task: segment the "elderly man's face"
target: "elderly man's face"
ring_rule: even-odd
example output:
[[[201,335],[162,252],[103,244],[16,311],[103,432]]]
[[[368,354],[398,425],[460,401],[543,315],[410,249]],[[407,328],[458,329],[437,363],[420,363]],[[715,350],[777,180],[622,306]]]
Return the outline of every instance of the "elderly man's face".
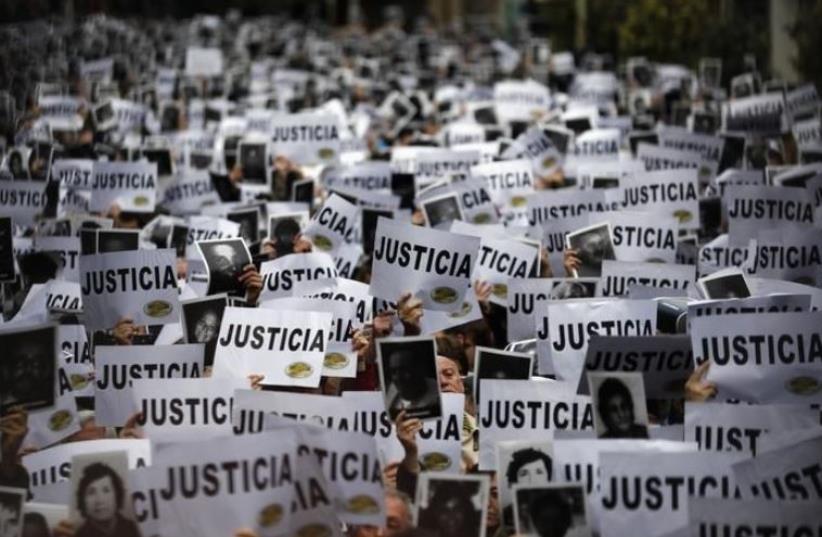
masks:
[[[438,375],[441,392],[446,393],[465,393],[463,381],[460,375],[458,365],[452,360],[443,356],[437,356],[436,362],[437,364]]]
[[[216,270],[224,272],[232,272],[234,265],[234,256],[235,252],[233,248],[228,245],[222,244],[215,247],[213,251],[214,255],[214,266]]]

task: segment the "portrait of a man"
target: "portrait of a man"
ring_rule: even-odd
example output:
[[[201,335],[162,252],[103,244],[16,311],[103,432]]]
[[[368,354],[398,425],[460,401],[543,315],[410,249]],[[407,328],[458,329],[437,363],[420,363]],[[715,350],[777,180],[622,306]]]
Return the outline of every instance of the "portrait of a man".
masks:
[[[392,420],[402,411],[406,412],[406,417],[423,419],[436,418],[441,415],[441,406],[436,364],[436,353],[434,341],[430,338],[391,338],[378,342],[386,407]]]

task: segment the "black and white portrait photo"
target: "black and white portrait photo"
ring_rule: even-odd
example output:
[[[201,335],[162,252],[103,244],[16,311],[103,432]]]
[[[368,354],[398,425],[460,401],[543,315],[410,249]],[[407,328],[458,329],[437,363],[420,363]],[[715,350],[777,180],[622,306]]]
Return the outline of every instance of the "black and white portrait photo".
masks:
[[[582,298],[592,298],[597,296],[597,292],[600,282],[599,278],[565,278],[561,279],[552,279],[552,286],[549,297],[552,300],[558,300]]]
[[[500,507],[504,523],[510,527],[514,527],[514,498],[512,492],[514,486],[539,486],[552,482],[553,468],[551,441],[525,440],[512,440],[497,443],[496,452],[498,472],[498,484]]]
[[[23,537],[23,509],[27,493],[26,489],[5,487],[0,487],[0,537]]]
[[[116,124],[117,119],[114,110],[112,102],[109,101],[94,108],[94,120],[98,130],[102,131],[106,131],[114,127]]]
[[[447,227],[453,220],[463,220],[463,216],[456,192],[442,196],[439,196],[422,202],[422,211],[428,226],[434,228],[440,228]]]
[[[394,218],[394,212],[390,210],[367,208],[363,207],[361,211],[362,219],[361,227],[362,231],[362,240],[363,250],[365,254],[369,255],[373,252],[374,246],[374,242],[377,224],[379,217]]]
[[[138,250],[139,245],[139,231],[135,230],[118,230],[111,229],[107,230],[101,229],[97,231],[97,253],[103,253]]]
[[[71,477],[72,491],[71,516],[76,526],[75,537],[140,537],[139,528],[135,521],[130,499],[131,495],[127,487],[128,455],[126,451],[114,451],[110,452],[77,455],[72,458]]]
[[[223,294],[204,298],[181,301],[183,322],[184,340],[188,343],[205,343],[205,366],[211,366],[213,362],[217,339],[224,311],[228,303],[227,296]]]
[[[305,227],[308,221],[308,212],[296,212],[269,216],[268,239],[273,245],[278,257],[294,253],[294,245],[297,237]]]
[[[481,380],[486,379],[499,379],[526,380],[530,378],[532,368],[533,356],[529,354],[502,351],[497,349],[477,346],[475,350],[474,373],[475,384],[473,392],[477,405],[481,402],[480,396]]]
[[[263,185],[267,184],[269,176],[267,162],[267,146],[265,142],[243,142],[239,144],[239,163],[241,167],[244,181],[253,184],[258,184]]]
[[[486,526],[485,517],[488,503],[489,483],[487,476],[466,476],[431,473],[421,473],[417,490],[416,513],[417,528],[427,530],[440,537],[484,537]]]
[[[0,374],[0,415],[6,414],[10,408],[19,405],[29,409],[45,408],[54,404],[55,396],[56,355],[57,343],[57,327],[52,325],[42,325],[37,327],[15,328],[0,330]]]
[[[6,282],[15,280],[15,254],[13,246],[13,233],[12,218],[4,217],[0,219],[0,282]]]
[[[259,240],[259,211],[255,208],[249,208],[247,209],[231,211],[225,216],[229,220],[240,224],[239,236],[245,240],[246,244],[253,244]]]
[[[586,514],[586,499],[582,484],[544,484],[542,485],[518,486],[514,489],[517,534],[526,537],[590,537],[591,531]]]
[[[409,337],[405,338],[387,338],[376,341],[381,380],[387,410],[392,422],[402,410],[407,418],[431,419],[440,417],[442,413],[436,361],[436,346],[433,338],[423,337]]]
[[[174,249],[177,257],[180,258],[184,258],[186,254],[187,238],[189,228],[188,226],[174,223],[171,227],[169,231],[167,242],[168,247]]]
[[[648,438],[648,425],[649,421],[646,403],[643,377],[641,373],[589,372],[588,378],[594,413],[594,421],[595,429],[599,438],[611,439],[624,438]]]
[[[697,285],[707,299],[724,299],[747,298],[751,296],[751,292],[744,274],[740,271],[728,272],[722,271],[722,272],[701,278],[697,281]]]
[[[610,224],[604,223],[584,228],[568,234],[566,238],[566,247],[574,251],[580,262],[579,268],[575,272],[574,277],[600,277],[603,260],[615,260],[615,255]]]
[[[313,207],[315,185],[313,179],[303,179],[293,183],[292,187],[292,193],[291,200],[297,202],[304,202],[309,204],[309,207]]]
[[[244,267],[252,263],[251,256],[243,239],[235,238],[233,239],[221,239],[200,241],[196,243],[206,264],[208,275],[208,289],[206,294],[211,295],[221,293],[227,293],[237,295],[243,294],[243,287],[239,279]]]

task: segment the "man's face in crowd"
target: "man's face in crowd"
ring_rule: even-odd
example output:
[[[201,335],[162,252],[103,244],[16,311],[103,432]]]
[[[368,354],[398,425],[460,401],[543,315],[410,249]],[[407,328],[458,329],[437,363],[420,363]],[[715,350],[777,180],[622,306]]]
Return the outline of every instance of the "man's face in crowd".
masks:
[[[634,415],[632,401],[621,394],[614,394],[607,402],[604,409],[605,413],[602,418],[608,428],[616,431],[623,432],[629,431],[634,421]]]
[[[408,509],[406,504],[398,498],[391,496],[387,496],[385,500],[386,514],[386,527],[379,534],[380,537],[392,537],[411,527],[411,514]]]
[[[537,460],[527,463],[520,467],[517,473],[517,485],[534,485],[547,483],[549,479],[547,470],[545,464],[542,460]]]
[[[459,373],[459,366],[452,360],[443,356],[437,356],[436,360],[440,387],[442,393],[465,393],[463,381]]]

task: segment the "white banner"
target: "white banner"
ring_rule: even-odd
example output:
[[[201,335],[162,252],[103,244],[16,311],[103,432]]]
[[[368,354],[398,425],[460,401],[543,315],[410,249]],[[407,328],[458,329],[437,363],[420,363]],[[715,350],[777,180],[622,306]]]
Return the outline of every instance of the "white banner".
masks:
[[[93,167],[92,190],[90,206],[91,211],[105,214],[109,211],[112,205],[116,203],[122,211],[142,213],[150,213],[154,211],[157,191],[157,164],[149,162],[126,162],[120,161],[112,162],[96,161]]]

